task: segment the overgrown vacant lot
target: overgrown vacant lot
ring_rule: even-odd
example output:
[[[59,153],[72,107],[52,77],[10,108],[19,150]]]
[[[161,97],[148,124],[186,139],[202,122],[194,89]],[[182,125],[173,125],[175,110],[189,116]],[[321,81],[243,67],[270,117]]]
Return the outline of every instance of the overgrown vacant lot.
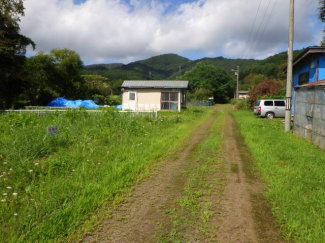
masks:
[[[292,240],[296,242],[325,242],[325,233],[324,229],[325,221],[325,212],[324,208],[325,202],[325,152],[316,147],[305,140],[297,137],[289,133],[284,133],[284,128],[280,119],[271,120],[255,118],[249,111],[234,111],[233,114],[249,148],[256,161],[256,166],[267,186],[267,197],[272,204],[274,214],[281,227],[283,233],[287,240]]]
[[[79,111],[73,111],[62,114],[50,114],[39,117],[32,114],[26,115],[22,114],[0,115],[0,190],[1,194],[0,221],[0,239],[4,239],[8,242],[47,242],[64,240],[68,236],[76,232],[85,221],[92,222],[92,216],[95,210],[104,206],[109,202],[117,201],[132,185],[145,176],[158,159],[174,151],[194,128],[210,114],[211,110],[199,109],[195,108],[181,113],[159,113],[159,118],[139,117],[111,112],[95,114]],[[54,125],[59,127],[59,132],[57,136],[47,136],[46,127]]]

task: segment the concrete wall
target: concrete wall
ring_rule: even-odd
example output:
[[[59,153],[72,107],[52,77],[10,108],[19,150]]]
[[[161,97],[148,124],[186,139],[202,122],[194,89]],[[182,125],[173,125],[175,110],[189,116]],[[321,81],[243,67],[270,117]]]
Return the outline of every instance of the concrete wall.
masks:
[[[325,86],[317,86],[310,89],[306,88],[299,88],[295,90],[294,128],[294,134],[307,139],[307,140],[324,149],[325,149]]]

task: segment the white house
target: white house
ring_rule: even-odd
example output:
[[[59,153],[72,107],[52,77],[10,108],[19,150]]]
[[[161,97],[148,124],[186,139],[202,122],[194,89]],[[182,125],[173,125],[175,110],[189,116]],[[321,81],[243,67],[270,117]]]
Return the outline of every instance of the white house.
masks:
[[[137,80],[131,81],[127,80],[123,82],[121,87],[122,93],[122,110],[145,111],[173,110],[181,111],[181,107],[186,107],[186,91],[188,87],[188,81],[179,81]]]

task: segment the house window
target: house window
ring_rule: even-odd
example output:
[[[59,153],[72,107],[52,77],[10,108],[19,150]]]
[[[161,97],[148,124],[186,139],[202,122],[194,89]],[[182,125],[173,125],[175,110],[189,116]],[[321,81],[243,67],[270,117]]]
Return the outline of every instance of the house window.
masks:
[[[309,72],[304,72],[306,73],[303,73],[299,75],[299,79],[298,84],[300,85],[305,84],[309,82]]]
[[[134,92],[129,92],[129,101],[135,101],[136,93]]]
[[[177,110],[178,108],[178,93],[176,92],[162,92],[161,95],[161,109],[164,110]]]

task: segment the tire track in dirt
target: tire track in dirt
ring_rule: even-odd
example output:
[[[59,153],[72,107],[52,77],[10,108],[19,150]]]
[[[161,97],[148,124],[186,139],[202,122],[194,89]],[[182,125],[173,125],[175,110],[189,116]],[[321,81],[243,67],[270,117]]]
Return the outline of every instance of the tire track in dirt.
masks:
[[[123,205],[113,212],[111,218],[101,221],[99,229],[84,238],[83,242],[121,242],[125,243],[132,242],[155,242],[154,238],[157,232],[159,225],[158,223],[167,219],[163,216],[164,210],[160,205],[170,205],[180,196],[186,180],[182,173],[184,169],[188,167],[191,162],[189,159],[192,152],[200,142],[203,139],[209,135],[210,128],[215,120],[216,116],[214,112],[204,123],[197,128],[189,138],[185,141],[184,146],[173,155],[162,165],[157,168],[152,172],[150,177],[145,180],[140,184],[136,186],[132,194]]]
[[[227,183],[224,192],[222,204],[223,209],[219,220],[220,226],[217,232],[217,238],[219,243],[238,242],[246,243],[253,242],[267,242],[278,243],[285,242],[279,233],[279,229],[274,222],[270,206],[264,197],[265,189],[265,185],[261,182],[257,173],[254,169],[254,162],[238,130],[233,117],[229,115],[230,106],[223,106],[222,110],[226,110],[227,118],[226,126],[224,132],[224,157],[227,169],[226,175]],[[242,153],[246,153],[245,157]]]

